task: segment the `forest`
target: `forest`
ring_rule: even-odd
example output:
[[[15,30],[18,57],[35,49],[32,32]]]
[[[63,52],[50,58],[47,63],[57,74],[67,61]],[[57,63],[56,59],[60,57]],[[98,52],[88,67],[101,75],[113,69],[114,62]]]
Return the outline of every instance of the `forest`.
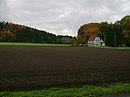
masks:
[[[78,33],[78,37],[77,35],[78,41],[77,45],[78,44],[79,45],[83,44],[82,45],[86,44],[88,40],[91,35],[96,34],[105,41],[106,46],[114,47],[129,46],[130,46],[130,17],[129,15],[124,17],[121,20],[117,21],[114,23],[103,22],[99,23],[89,23],[84,25],[79,28]]]
[[[0,22],[0,41],[3,42],[21,42],[38,43],[43,43],[60,44],[76,44],[76,46],[82,46],[87,43],[88,40],[91,35],[96,34],[105,41],[106,46],[115,47],[130,46],[130,16],[128,15],[119,20],[114,23],[103,22],[99,23],[90,23],[82,25],[79,29],[78,32],[77,39],[76,37],[68,36],[64,36],[60,35],[56,36],[55,34],[49,33],[43,30],[39,30],[29,27],[22,25],[20,25],[12,23],[4,22]]]
[[[45,31],[41,30],[39,30],[29,27],[25,26],[12,23],[4,22],[5,21],[1,22],[0,23],[0,41],[3,42],[21,42],[36,43],[47,43],[51,44],[49,43],[54,44],[72,44],[76,41],[76,37],[66,36],[58,35],[57,37],[55,34],[49,33]]]

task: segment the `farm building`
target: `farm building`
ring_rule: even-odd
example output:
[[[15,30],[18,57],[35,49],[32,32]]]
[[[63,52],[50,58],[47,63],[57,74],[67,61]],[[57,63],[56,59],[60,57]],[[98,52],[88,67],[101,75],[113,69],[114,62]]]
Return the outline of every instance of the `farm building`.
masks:
[[[92,34],[89,38],[87,43],[88,47],[94,47],[105,46],[105,44],[103,40],[95,34],[93,36]]]

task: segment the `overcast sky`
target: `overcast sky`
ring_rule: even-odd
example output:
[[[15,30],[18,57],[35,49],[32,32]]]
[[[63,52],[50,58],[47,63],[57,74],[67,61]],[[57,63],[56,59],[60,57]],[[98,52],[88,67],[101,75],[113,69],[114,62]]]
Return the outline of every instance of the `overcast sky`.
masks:
[[[0,0],[0,21],[9,21],[11,22],[29,26],[39,29],[42,29],[47,31],[51,33],[57,34],[68,35],[77,35],[77,31],[81,25],[91,22],[99,22],[104,21],[113,22],[120,19],[121,18],[126,15],[130,15],[130,0]]]

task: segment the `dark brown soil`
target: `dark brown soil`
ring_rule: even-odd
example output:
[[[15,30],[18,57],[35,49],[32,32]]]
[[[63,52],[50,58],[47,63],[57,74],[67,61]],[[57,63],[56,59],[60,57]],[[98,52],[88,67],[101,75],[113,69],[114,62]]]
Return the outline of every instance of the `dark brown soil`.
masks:
[[[4,91],[7,90],[11,91],[18,90],[29,90],[40,89],[44,89],[52,87],[78,87],[86,85],[101,85],[113,83],[118,82],[130,82],[130,50],[105,49],[97,48],[91,48],[69,47],[2,47],[1,45],[0,50],[0,91]]]

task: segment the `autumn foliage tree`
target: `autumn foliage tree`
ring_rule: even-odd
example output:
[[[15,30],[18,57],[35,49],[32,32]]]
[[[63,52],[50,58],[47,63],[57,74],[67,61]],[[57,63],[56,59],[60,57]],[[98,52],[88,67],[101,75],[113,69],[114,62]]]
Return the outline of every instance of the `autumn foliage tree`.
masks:
[[[98,34],[96,33],[100,32],[99,25],[98,23],[88,23],[90,24],[86,24],[80,27],[80,29],[78,31],[78,37],[77,35],[78,39],[78,42],[83,44],[87,42],[87,41],[90,36],[90,35],[94,34]]]

